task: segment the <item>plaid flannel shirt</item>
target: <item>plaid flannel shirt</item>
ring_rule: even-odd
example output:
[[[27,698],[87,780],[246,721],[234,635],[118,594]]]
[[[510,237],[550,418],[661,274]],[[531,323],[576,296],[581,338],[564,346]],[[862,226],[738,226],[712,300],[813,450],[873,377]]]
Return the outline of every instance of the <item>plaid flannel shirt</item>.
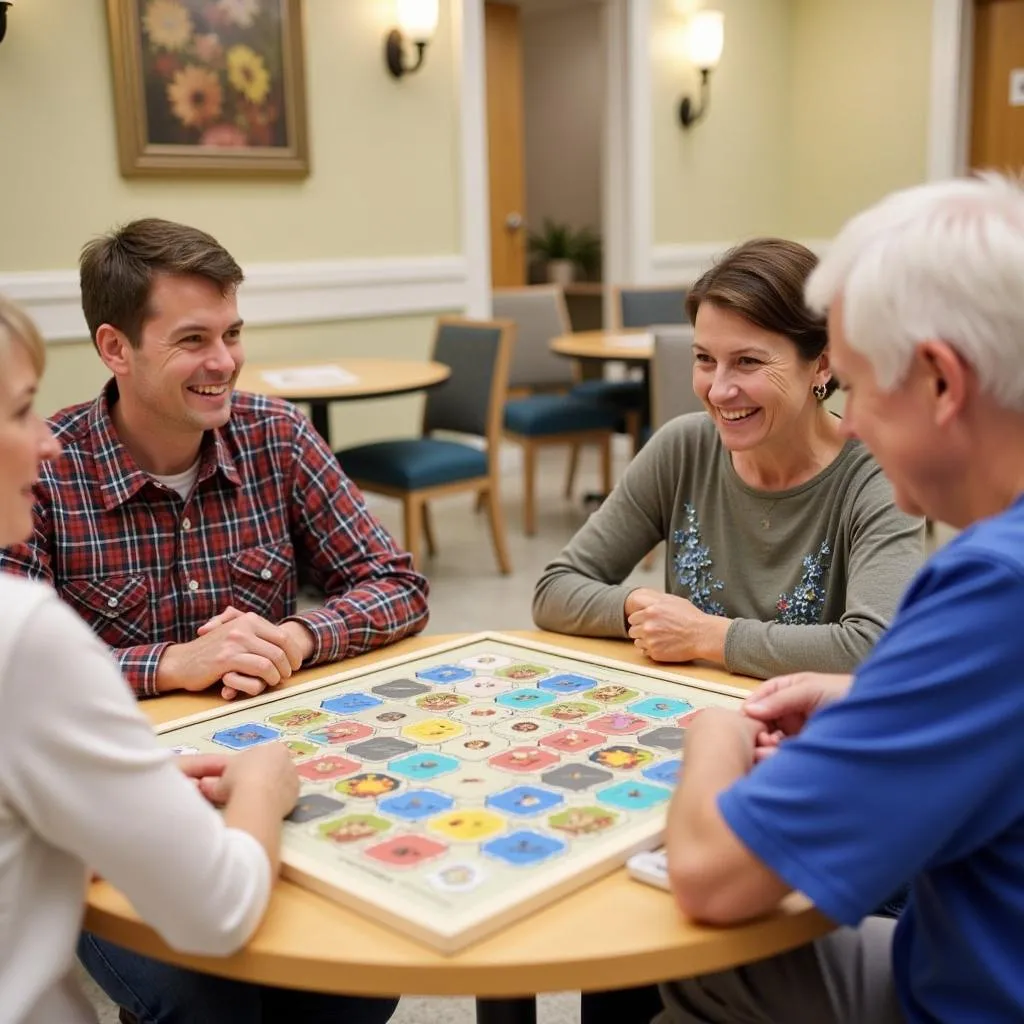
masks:
[[[197,628],[230,604],[276,623],[288,618],[305,624],[316,640],[308,665],[327,662],[389,644],[420,630],[426,625],[428,584],[366,507],[363,497],[308,421],[290,403],[236,391],[228,425],[203,437],[197,481],[187,500],[141,471],[117,435],[109,413],[118,393],[112,381],[95,401],[64,409],[49,421],[65,452],[43,467],[37,488],[32,540],[0,552],[0,569],[49,582],[113,650],[126,677],[139,696],[155,695],[157,664],[167,645],[194,640]],[[327,596],[324,606],[296,615],[299,563]]]

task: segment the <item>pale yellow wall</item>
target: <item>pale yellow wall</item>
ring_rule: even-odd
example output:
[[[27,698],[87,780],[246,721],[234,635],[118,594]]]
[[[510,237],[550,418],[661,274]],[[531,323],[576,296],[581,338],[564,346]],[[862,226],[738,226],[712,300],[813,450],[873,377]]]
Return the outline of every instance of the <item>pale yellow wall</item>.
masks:
[[[423,71],[399,83],[387,74],[383,60],[383,36],[393,20],[393,4],[379,0],[307,0],[304,10],[308,111],[313,174],[302,181],[128,180],[119,177],[104,0],[35,0],[12,8],[0,65],[0,135],[4,142],[0,220],[0,272],[73,268],[81,243],[115,223],[146,214],[195,223],[217,236],[242,263],[446,254],[460,251],[459,126],[449,2],[441,4],[441,20]],[[315,359],[344,352],[414,358],[428,353],[433,319],[425,316],[247,330],[250,359]],[[39,406],[46,411],[93,396],[105,375],[89,343],[53,345]],[[416,429],[419,401],[413,398],[341,408],[336,415],[347,440]]]
[[[793,46],[791,124],[790,230],[798,237],[829,238],[849,216],[892,190],[920,182],[926,175],[932,0],[793,0]]]
[[[682,56],[681,37],[685,4],[677,0],[656,0],[653,6],[652,150],[654,185],[654,240],[657,245],[725,241],[753,234],[781,232],[785,229],[789,163],[788,128],[789,67],[792,59],[790,0],[715,0],[706,4],[725,13],[725,41],[721,63],[712,74],[708,117],[684,132],[678,118],[679,102],[688,89],[696,100],[700,80]]]

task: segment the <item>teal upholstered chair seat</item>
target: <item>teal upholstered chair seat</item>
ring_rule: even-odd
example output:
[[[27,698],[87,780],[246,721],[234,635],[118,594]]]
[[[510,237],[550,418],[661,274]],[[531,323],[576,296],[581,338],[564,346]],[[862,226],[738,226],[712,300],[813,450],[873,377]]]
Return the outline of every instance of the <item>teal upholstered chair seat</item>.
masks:
[[[528,437],[563,434],[594,430],[614,430],[618,418],[615,411],[599,404],[560,394],[538,394],[506,402],[504,412],[504,425],[507,432]]]
[[[592,379],[577,383],[571,390],[572,395],[579,398],[613,405],[620,409],[639,409],[644,400],[645,381],[613,381],[601,379]]]
[[[430,438],[386,440],[345,449],[339,453],[343,469],[352,478],[405,490],[416,490],[487,475],[488,469],[486,452],[461,443]]]

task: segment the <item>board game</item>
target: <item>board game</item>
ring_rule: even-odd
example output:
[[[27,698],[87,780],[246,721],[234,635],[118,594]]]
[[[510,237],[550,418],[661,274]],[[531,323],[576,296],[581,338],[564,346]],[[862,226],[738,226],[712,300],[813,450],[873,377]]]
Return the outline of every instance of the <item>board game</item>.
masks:
[[[683,733],[693,716],[710,705],[735,707],[746,691],[651,669],[635,669],[617,662],[494,633],[480,633],[291,688],[166,724],[158,731],[163,743],[185,753],[236,751],[267,742],[285,742],[294,757],[303,783],[299,802],[283,826],[283,875],[449,954],[626,862],[631,854],[661,843],[666,809],[680,766]]]

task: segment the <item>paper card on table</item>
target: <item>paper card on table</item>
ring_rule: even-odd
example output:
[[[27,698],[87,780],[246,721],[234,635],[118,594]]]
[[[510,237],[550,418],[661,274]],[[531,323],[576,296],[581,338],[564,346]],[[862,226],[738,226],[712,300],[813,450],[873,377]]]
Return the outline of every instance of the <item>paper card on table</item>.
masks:
[[[616,337],[614,343],[616,347],[645,350],[653,345],[653,334],[649,333],[622,335]]]
[[[267,383],[279,389],[300,388],[333,387],[357,384],[359,379],[356,375],[335,364],[320,365],[300,366],[260,372],[260,376]]]

